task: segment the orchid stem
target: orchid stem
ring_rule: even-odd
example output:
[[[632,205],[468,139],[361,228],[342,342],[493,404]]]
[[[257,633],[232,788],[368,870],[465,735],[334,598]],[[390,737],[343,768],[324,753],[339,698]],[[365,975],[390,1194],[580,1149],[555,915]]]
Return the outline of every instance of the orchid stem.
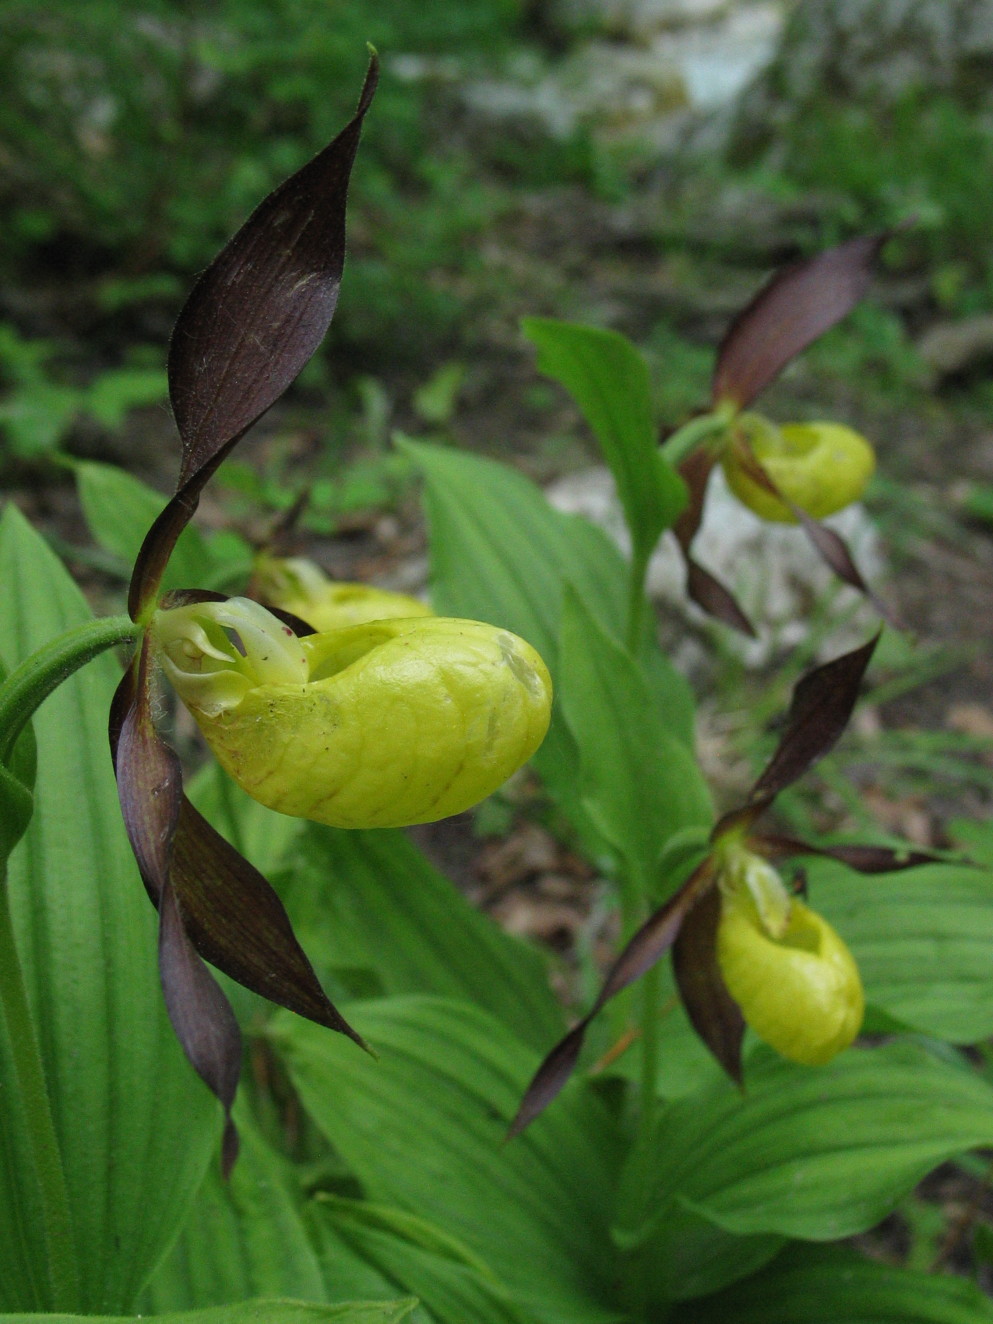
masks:
[[[133,642],[140,636],[141,628],[126,615],[95,619],[55,638],[31,655],[9,674],[0,687],[0,763],[8,764],[16,741],[38,707],[57,687],[77,670],[107,649]]]
[[[672,467],[676,468],[694,451],[706,442],[726,432],[735,412],[734,408],[727,405],[720,405],[715,410],[692,419],[669,436],[663,445],[662,454]]]
[[[628,601],[626,625],[626,645],[631,656],[637,656],[643,630],[646,601],[645,592],[645,582],[649,558],[648,551],[632,557],[629,567]]]
[[[38,1040],[15,941],[5,865],[0,865],[0,1038],[8,1054],[12,1075],[8,1109],[19,1116],[30,1145],[28,1158],[33,1171],[46,1251],[44,1267],[39,1266],[39,1280],[44,1272],[46,1281],[37,1283],[39,1308],[67,1312],[79,1307],[78,1270],[65,1179]]]

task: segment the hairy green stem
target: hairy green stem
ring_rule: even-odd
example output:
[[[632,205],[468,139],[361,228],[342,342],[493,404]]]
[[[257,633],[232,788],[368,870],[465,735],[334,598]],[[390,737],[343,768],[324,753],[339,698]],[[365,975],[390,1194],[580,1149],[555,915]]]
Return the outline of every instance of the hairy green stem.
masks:
[[[720,406],[712,412],[693,418],[668,437],[661,452],[669,464],[676,468],[695,450],[707,441],[722,434],[727,430],[735,411],[727,406]]]
[[[15,941],[5,865],[0,866],[0,1018],[9,1048],[13,1079],[8,1082],[10,1096],[16,1100],[29,1141],[30,1153],[19,1156],[32,1167],[40,1205],[46,1252],[44,1271],[47,1280],[45,1298],[37,1303],[43,1309],[71,1311],[79,1307],[78,1269],[66,1185],[38,1040],[27,996],[22,969]]]
[[[142,630],[126,615],[95,619],[59,636],[35,652],[10,673],[0,687],[0,762],[7,764],[17,739],[37,708],[59,685],[81,667],[107,649],[136,641]]]

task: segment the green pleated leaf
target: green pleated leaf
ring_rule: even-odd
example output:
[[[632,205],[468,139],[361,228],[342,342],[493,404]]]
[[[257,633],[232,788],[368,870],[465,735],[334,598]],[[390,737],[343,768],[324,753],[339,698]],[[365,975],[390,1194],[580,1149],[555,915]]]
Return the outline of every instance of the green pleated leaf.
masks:
[[[957,1278],[912,1271],[864,1259],[843,1247],[791,1247],[760,1273],[718,1295],[677,1309],[671,1317],[672,1324],[796,1324],[917,1324],[989,1324],[993,1319],[993,1304],[973,1283]]]
[[[125,572],[129,573],[148,530],[165,507],[168,498],[116,466],[86,460],[75,465],[79,495],[84,515],[94,540],[104,549],[120,559]],[[193,526],[187,526],[180,535],[163,581],[163,591],[178,588],[212,588],[240,564],[246,575],[250,565],[250,548],[240,539],[228,534],[216,549]]]
[[[913,1028],[955,1043],[972,1043],[993,1034],[993,981],[989,957],[993,947],[993,870],[949,864],[928,865],[900,873],[867,878],[830,861],[814,861],[809,870],[814,904],[844,937],[858,963],[870,1003]]]
[[[301,1021],[278,1015],[272,1032],[306,1108],[360,1182],[367,1197],[424,1218],[460,1239],[505,1283],[515,1299],[539,1321],[560,1324],[603,1324],[618,1317],[611,1305],[616,1267],[606,1224],[618,1160],[618,1139],[609,1116],[588,1090],[575,1089],[519,1139],[507,1145],[502,1140],[534,1062],[534,1052],[483,1011],[443,999],[409,997],[349,1006],[348,1012],[380,1056],[378,1063],[341,1040]]]
[[[311,1222],[321,1247],[322,1264],[329,1287],[349,1278],[350,1266],[343,1262],[342,1251],[356,1260],[360,1256],[367,1273],[375,1273],[392,1294],[400,1290],[415,1294],[421,1303],[411,1316],[411,1324],[532,1324],[535,1317],[513,1303],[506,1288],[477,1256],[468,1251],[458,1240],[422,1219],[384,1206],[320,1195],[311,1208]]]
[[[695,826],[709,827],[715,816],[709,791],[689,748],[673,735],[653,702],[645,675],[624,647],[606,632],[569,585],[562,609],[557,690],[560,707],[579,751],[581,791],[585,805],[599,831],[621,857],[644,895],[652,896],[663,848],[676,831]]]
[[[282,884],[283,897],[303,946],[330,972],[351,967],[374,973],[381,994],[427,993],[463,999],[486,1010],[523,1041],[541,1050],[563,1033],[562,1012],[549,986],[547,962],[535,949],[503,932],[493,921],[470,906],[456,887],[431,866],[422,853],[400,831],[344,831],[308,824]]]
[[[645,1184],[641,1171],[628,1173],[624,1189],[635,1183],[642,1206],[640,1220],[632,1198],[620,1200],[627,1213],[623,1236],[633,1243],[650,1236],[658,1254],[666,1254],[667,1224],[681,1203],[729,1232],[741,1235],[768,1233],[818,1240],[851,1235],[879,1222],[933,1166],[974,1147],[993,1143],[993,1088],[968,1070],[939,1061],[915,1045],[895,1043],[874,1049],[848,1051],[826,1067],[806,1068],[787,1063],[763,1049],[753,1054],[746,1067],[744,1097],[729,1084],[670,1104],[659,1120],[653,1157],[654,1182]]]
[[[316,1302],[331,1300],[325,1290],[321,1269],[302,1217],[303,1198],[291,1170],[258,1133],[244,1109],[235,1110],[241,1142],[239,1158],[228,1181],[222,1179],[218,1165],[210,1166],[177,1242],[142,1294],[141,1306],[148,1315],[239,1302],[252,1297],[287,1297]],[[354,1293],[364,1299],[374,1293]]]
[[[590,613],[612,637],[624,638],[629,566],[604,533],[580,518],[552,510],[539,489],[522,475],[493,461],[436,446],[403,442],[426,478],[426,509],[431,535],[431,577],[433,606],[442,613],[484,620],[515,631],[539,650],[556,681],[558,674],[558,643],[564,583],[572,583]],[[548,736],[532,762],[592,850],[603,846],[582,804],[575,743],[556,704]],[[688,684],[658,648],[649,631],[639,652],[652,698],[673,736],[691,747],[693,740],[694,701]]]
[[[630,341],[615,331],[544,318],[528,317],[521,322],[525,335],[539,348],[538,368],[569,389],[593,430],[614,477],[631,538],[636,561],[646,561],[662,532],[674,522],[689,498],[685,483],[660,453],[658,429],[655,425],[650,377],[645,359]]]
[[[396,1324],[409,1317],[416,1303],[407,1299],[390,1302],[357,1302],[333,1305],[316,1305],[304,1302],[271,1299],[247,1301],[238,1304],[166,1314],[154,1317],[161,1324]],[[0,1324],[128,1324],[132,1321],[149,1319],[146,1315],[108,1316],[49,1314],[0,1315]]]
[[[79,1310],[125,1311],[176,1234],[217,1140],[219,1118],[214,1102],[183,1059],[162,1006],[156,967],[156,924],[124,834],[107,744],[107,712],[121,666],[104,654],[63,684],[34,717],[38,754],[34,817],[10,860],[11,903],[30,1003],[35,1017],[65,1179],[79,1281]],[[87,605],[59,561],[12,506],[0,521],[0,632],[8,665],[14,665],[56,634],[91,618]],[[38,1229],[29,1223],[12,1232],[10,1206],[0,1200],[0,1308],[34,1310],[52,1308],[38,1280],[46,1262]],[[31,1253],[31,1275],[22,1274],[6,1248],[18,1244]],[[6,1153],[0,1161],[17,1163],[19,1155]]]

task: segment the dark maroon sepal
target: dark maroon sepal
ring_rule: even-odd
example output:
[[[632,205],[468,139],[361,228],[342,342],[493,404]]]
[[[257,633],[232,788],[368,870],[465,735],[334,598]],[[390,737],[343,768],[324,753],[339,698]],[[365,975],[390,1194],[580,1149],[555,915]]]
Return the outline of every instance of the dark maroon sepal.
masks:
[[[715,463],[713,455],[704,448],[690,454],[679,467],[679,473],[688,487],[689,501],[673,528],[686,568],[686,591],[689,598],[708,615],[751,637],[755,637],[754,627],[731,593],[714,575],[699,564],[691,554],[691,546],[702,521],[708,480]]]
[[[345,257],[345,209],[347,189],[363,123],[378,81],[378,58],[372,57],[355,116],[333,142],[267,197],[197,281],[179,317],[171,341],[169,361],[170,396],[183,444],[182,485],[224,446],[254,423],[289,386],[316,350],[328,328],[336,306]]]
[[[132,619],[142,619],[149,610],[178,537],[195,513],[203,487],[240,438],[289,386],[314,353],[326,333],[336,307],[345,257],[345,209],[348,183],[365,117],[378,80],[378,59],[372,57],[355,116],[332,143],[264,200],[197,281],[176,323],[171,340],[168,369],[170,397],[184,451],[176,494],[153,524],[137,556],[127,600]]]
[[[674,524],[673,531],[683,551],[688,551],[698,531],[702,521],[708,482],[716,461],[710,450],[702,448],[693,452],[679,465],[678,472],[688,489],[688,502]]]
[[[195,948],[207,961],[253,992],[315,1022],[345,1034],[363,1048],[367,1046],[328,999],[295,936],[282,902],[264,877],[209,825],[184,796],[172,848],[171,879],[182,909],[185,925]]]
[[[151,715],[151,643],[146,635],[129,671],[125,675],[115,695],[111,710],[110,736],[119,796],[125,827],[145,885],[154,904],[158,905],[169,874],[172,842],[179,818],[182,799],[182,776],[178,758],[157,733]]]
[[[944,862],[941,857],[933,853],[911,849],[858,844],[817,847],[798,839],[783,835],[761,833],[750,838],[748,845],[766,858],[775,861],[797,856],[808,855],[833,859],[859,872],[870,874],[886,873]]]
[[[567,1082],[576,1065],[587,1028],[606,1003],[650,969],[673,945],[686,916],[714,883],[713,865],[709,857],[701,863],[673,896],[648,919],[629,941],[614,962],[590,1011],[546,1056],[527,1089],[507,1137],[518,1135],[558,1094]]]
[[[708,615],[752,638],[757,637],[754,626],[737,601],[723,583],[686,553],[683,554],[686,567],[686,591],[689,598]]]
[[[738,1084],[742,1083],[741,1053],[745,1024],[740,1008],[727,990],[716,958],[716,938],[722,900],[717,888],[711,888],[686,915],[673,947],[673,968],[682,1001],[695,1031],[728,1075]]]
[[[865,580],[858,568],[846,542],[838,533],[813,518],[799,507],[787,501],[792,512],[802,527],[811,544],[835,575],[845,583],[863,594],[871,603],[880,616],[896,628],[902,628],[894,612],[878,596]]]
[[[524,1131],[559,1094],[573,1073],[583,1045],[586,1031],[595,1013],[591,1012],[578,1023],[547,1055],[529,1085],[506,1135],[506,1139],[512,1139]]]
[[[815,519],[783,494],[754,454],[753,449],[744,438],[739,438],[736,447],[737,460],[749,478],[788,508],[794,518],[801,526],[814,549],[832,572],[845,583],[864,594],[883,618],[896,625],[891,612],[877,596],[862,576],[844,539],[836,532]]]
[[[240,1074],[242,1054],[241,1032],[229,1002],[195,950],[188,936],[184,917],[172,886],[167,882],[160,896],[159,915],[159,968],[165,1003],[175,1033],[189,1061],[224,1107],[225,1131],[222,1149],[222,1169],[226,1178],[238,1154],[237,1134],[230,1117]]]
[[[774,797],[770,795],[750,798],[745,804],[725,813],[713,827],[710,841],[715,844],[725,837],[735,837],[740,841],[746,837],[751,838],[751,830],[754,824],[767,810],[771,805]]]
[[[842,734],[852,714],[864,675],[879,638],[878,634],[864,645],[810,671],[796,684],[783,735],[772,758],[751,790],[749,802],[768,801],[782,790],[792,785],[812,766],[830,751]]]
[[[890,236],[889,230],[881,234],[857,238],[779,270],[731,324],[718,351],[712,391],[714,405],[729,401],[741,408],[747,407],[778,375],[787,364],[817,338],[847,315],[867,292],[878,253]]]

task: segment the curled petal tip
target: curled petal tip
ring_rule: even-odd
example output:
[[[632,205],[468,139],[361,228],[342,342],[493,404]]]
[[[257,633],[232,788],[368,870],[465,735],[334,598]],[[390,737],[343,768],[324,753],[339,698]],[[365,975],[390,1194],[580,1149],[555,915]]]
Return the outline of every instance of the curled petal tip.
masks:
[[[359,583],[334,582],[319,567],[305,558],[282,558],[261,555],[256,562],[253,580],[257,596],[268,606],[282,609],[307,622],[318,633],[384,619],[429,616],[433,614],[427,604],[412,596]]]

